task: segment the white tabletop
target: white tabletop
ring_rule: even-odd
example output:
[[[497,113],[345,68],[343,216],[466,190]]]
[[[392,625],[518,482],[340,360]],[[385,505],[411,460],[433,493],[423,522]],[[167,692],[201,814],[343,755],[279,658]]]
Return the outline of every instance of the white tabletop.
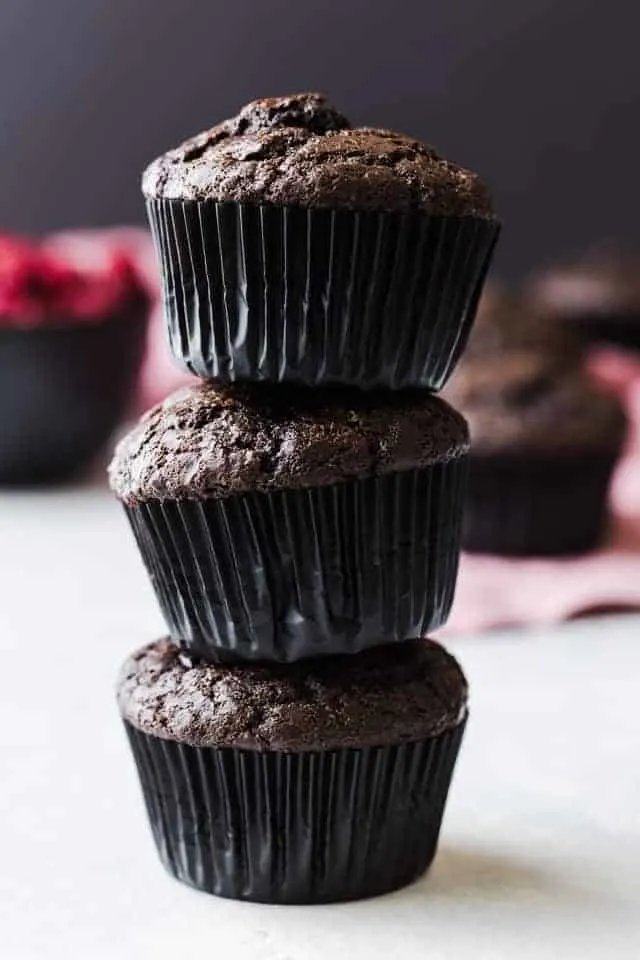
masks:
[[[258,906],[219,900],[179,885],[162,871],[150,838],[134,771],[113,699],[113,681],[120,662],[131,649],[161,634],[162,623],[131,537],[117,505],[102,490],[0,496],[0,645],[2,669],[0,707],[0,955],[11,960],[56,958],[186,960],[209,957],[259,960],[467,960],[611,960],[640,957],[640,616],[577,623],[552,632],[507,633],[450,642],[472,681],[472,714],[444,824],[439,854],[429,877],[402,892],[367,902],[310,908]]]

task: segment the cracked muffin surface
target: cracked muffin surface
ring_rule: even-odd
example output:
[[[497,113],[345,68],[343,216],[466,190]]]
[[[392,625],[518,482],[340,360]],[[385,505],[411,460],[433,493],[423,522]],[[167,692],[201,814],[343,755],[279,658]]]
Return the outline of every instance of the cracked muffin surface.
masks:
[[[148,199],[232,202],[406,212],[417,209],[434,215],[471,216],[494,219],[490,194],[478,175],[440,156],[432,146],[397,132],[366,127],[356,128],[319,93],[305,93],[253,101],[242,108],[239,114],[190,139],[151,162],[143,176],[143,192]]]
[[[166,638],[139,649],[123,665],[118,683],[118,701],[122,717],[144,733],[193,745],[287,751],[377,746],[422,740],[456,726],[466,715],[468,691],[466,681],[455,659],[433,640],[413,640],[397,645],[376,647],[354,656],[331,656],[287,664],[275,663],[230,665],[190,661],[177,646]]]
[[[468,432],[464,418],[445,402],[421,390],[366,392],[351,388],[314,389],[283,386],[222,386],[206,382],[178,391],[146,413],[118,445],[109,470],[111,485],[119,498],[129,505],[153,500],[221,498],[245,492],[303,488],[428,466],[461,457],[468,451]]]

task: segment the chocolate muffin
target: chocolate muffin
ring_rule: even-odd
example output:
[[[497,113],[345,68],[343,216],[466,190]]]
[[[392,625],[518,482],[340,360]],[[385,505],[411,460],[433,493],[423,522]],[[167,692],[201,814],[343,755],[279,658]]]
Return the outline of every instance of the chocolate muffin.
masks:
[[[442,158],[433,148],[398,132],[355,127],[320,94],[307,93],[250,102],[234,117],[193,138],[155,160],[143,174],[143,189],[161,266],[164,302],[171,348],[177,360],[199,376],[224,381],[285,381],[301,384],[354,384],[362,388],[423,386],[437,389],[445,382],[465,342],[499,229],[486,188],[477,175]]]
[[[315,655],[358,651],[372,645],[421,636],[444,621],[451,605],[456,576],[468,436],[465,421],[445,403],[423,392],[363,393],[350,389],[315,391],[304,388],[225,387],[201,384],[178,392],[151,410],[119,445],[110,468],[111,485],[124,506],[174,640],[203,658],[292,660]]]
[[[71,479],[87,469],[94,457],[103,449],[131,400],[143,354],[150,302],[141,279],[126,252],[108,251],[100,263],[84,263],[49,248],[45,242],[32,242],[0,235],[0,405],[5,412],[0,433],[0,483],[10,485],[56,482]]]
[[[123,666],[118,688],[118,702],[135,758],[153,834],[161,860],[173,877],[219,896],[273,903],[317,903],[372,896],[403,886],[424,873],[434,857],[446,799],[467,715],[467,685],[455,660],[433,641],[415,641],[392,647],[378,647],[353,657],[328,657],[299,664],[245,665],[241,667],[190,662],[176,645],[166,639],[142,648]]]
[[[554,555],[582,553],[596,546],[601,539],[607,516],[607,497],[611,476],[624,444],[627,423],[619,400],[600,391],[576,365],[562,367],[547,355],[533,351],[516,351],[489,358],[464,361],[446,390],[447,398],[463,412],[469,423],[471,438],[470,472],[463,528],[463,548],[471,551],[515,555]]]
[[[525,298],[517,295],[492,280],[484,288],[479,301],[475,322],[464,355],[465,364],[470,358],[487,358],[491,360],[504,352],[528,353],[530,358],[534,353],[548,365],[555,363],[560,366],[578,362],[580,358],[582,343],[573,330],[554,321],[544,312],[536,308]]]
[[[615,255],[599,256],[595,254],[575,263],[551,268],[533,277],[527,286],[527,293],[535,308],[559,325],[572,329],[585,343],[608,344],[625,348],[640,349],[640,259],[627,255]]]

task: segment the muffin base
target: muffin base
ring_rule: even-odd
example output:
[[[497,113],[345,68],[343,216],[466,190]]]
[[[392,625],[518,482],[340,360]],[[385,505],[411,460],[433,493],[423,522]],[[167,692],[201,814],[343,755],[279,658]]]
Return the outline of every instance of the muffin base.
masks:
[[[148,735],[124,721],[137,767],[153,835],[161,861],[172,876],[198,889],[223,897],[267,903],[304,904],[353,900],[382,894],[406,885],[424,873],[434,857],[452,775],[466,722],[420,743],[303,753],[259,752],[190,746]]]
[[[288,661],[329,654],[354,653],[371,646],[422,636],[445,621],[452,603],[458,566],[466,456],[444,464],[308,489],[248,494],[217,500],[156,501],[125,508],[173,640],[196,656],[211,660],[265,660]]]
[[[161,269],[163,297],[171,351],[179,363],[198,376],[226,382],[243,381],[286,382],[309,385],[350,384],[360,388],[416,386],[439,389],[447,379],[465,345],[500,228],[498,221],[471,217],[441,217],[421,213],[401,214],[193,201],[148,200],[147,209]]]
[[[6,412],[0,434],[0,483],[8,485],[60,482],[78,475],[100,451],[125,413],[135,388],[137,373],[143,356],[147,326],[147,301],[140,306],[100,320],[33,328],[4,328],[0,330],[0,408]]]
[[[463,523],[462,546],[465,551],[510,556],[555,556],[579,554],[593,549],[602,541],[607,521],[607,504],[610,481],[619,453],[595,451],[574,455],[545,456],[538,454],[516,456],[500,454],[481,456],[472,454]]]

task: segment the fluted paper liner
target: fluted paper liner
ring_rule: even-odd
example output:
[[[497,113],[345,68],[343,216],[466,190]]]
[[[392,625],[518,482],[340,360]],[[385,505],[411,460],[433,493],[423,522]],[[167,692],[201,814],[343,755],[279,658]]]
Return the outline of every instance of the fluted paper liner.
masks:
[[[450,783],[465,723],[424,741],[400,745],[299,753],[263,752],[190,746],[148,735],[124,721],[135,759],[154,838],[162,862],[174,877],[201,890],[225,897],[271,903],[318,903],[369,897],[398,888],[421,876],[434,857]]]
[[[617,457],[613,452],[594,452],[589,454],[546,456],[540,454],[520,455],[493,454],[484,456],[472,454],[463,525],[463,548],[471,552],[518,556],[553,556],[579,554],[595,548],[603,539],[607,518],[608,492]]]
[[[350,384],[362,388],[419,386],[438,390],[446,381],[464,347],[499,231],[499,222],[480,218],[431,216],[420,212],[401,214],[191,201],[150,200],[146,204],[161,269],[163,300],[171,350],[177,361],[200,377],[226,381],[294,382],[300,384]]]
[[[196,655],[211,660],[293,660],[327,654],[354,653],[370,646],[422,636],[445,622],[452,603],[458,564],[466,461],[462,458],[426,468],[308,489],[246,494],[219,500],[157,501],[125,508],[173,639]]]

